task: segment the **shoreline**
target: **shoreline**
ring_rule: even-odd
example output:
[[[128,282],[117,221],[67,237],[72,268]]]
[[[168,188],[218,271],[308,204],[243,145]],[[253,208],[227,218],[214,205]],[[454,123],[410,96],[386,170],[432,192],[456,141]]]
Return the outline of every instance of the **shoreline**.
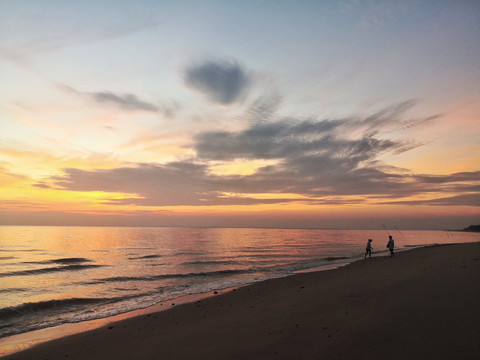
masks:
[[[270,279],[256,281],[232,287],[221,288],[207,292],[189,294],[164,300],[154,305],[143,308],[133,310],[107,317],[73,323],[65,323],[60,325],[43,328],[0,338],[0,358],[25,350],[43,343],[53,341],[65,337],[97,329],[115,322],[141,316],[149,315],[158,312],[168,311],[175,306],[193,302],[227,293],[243,287],[250,286],[259,282],[275,279],[275,277]],[[351,261],[332,264],[327,264],[309,269],[299,270],[278,278],[290,277],[298,274],[333,270],[342,267],[347,266],[352,263],[364,259],[349,258]],[[377,254],[379,256],[386,256],[386,251]],[[403,249],[399,251],[407,251],[412,249]],[[341,258],[338,260],[345,260]]]
[[[154,305],[143,308],[132,310],[112,316],[72,323],[66,323],[59,325],[33,330],[0,338],[0,358],[24,350],[42,343],[83,332],[93,330],[106,325],[110,323],[138,316],[169,310],[172,302],[178,305],[203,299],[217,295],[213,292],[217,291],[219,295],[228,292],[266,280],[261,280],[230,287],[217,289],[207,292],[189,294],[164,300]],[[331,264],[327,264],[307,269],[297,270],[280,278],[291,276],[297,274],[334,270],[335,269],[346,266],[354,262],[363,260],[362,256],[346,258],[341,257],[332,260],[343,260],[346,262],[339,262]],[[426,245],[408,245],[403,248],[397,250],[397,252],[409,251],[416,248],[446,245],[444,244],[428,244]],[[388,251],[376,251],[376,257],[388,256]]]
[[[386,345],[380,341],[377,345],[375,337],[382,336],[381,327],[395,331],[391,344],[398,342],[398,328],[412,331],[410,324],[405,324],[405,309],[398,309],[398,299],[405,303],[415,319],[426,317],[419,310],[432,313],[421,298],[415,301],[415,291],[429,291],[430,307],[450,309],[439,296],[445,292],[456,290],[465,303],[463,307],[455,310],[463,320],[466,312],[478,324],[480,320],[478,307],[471,304],[469,296],[478,300],[480,294],[479,281],[472,283],[471,280],[480,280],[480,242],[423,247],[399,251],[393,260],[384,255],[365,260],[361,259],[336,269],[295,274],[280,278],[263,281],[228,290],[220,290],[217,296],[211,293],[190,295],[183,300],[173,300],[159,310],[158,306],[93,321],[98,323],[93,330],[86,328],[67,337],[56,338],[19,352],[0,355],[8,359],[27,359],[40,354],[46,358],[63,353],[71,358],[118,359],[131,357],[146,358],[161,351],[162,358],[223,358],[220,354],[235,358],[274,358],[288,358],[287,354],[300,359],[315,358],[313,354],[333,354],[332,345],[351,348],[352,342],[357,343],[355,348],[366,350],[367,345],[359,342],[358,338],[375,340],[371,347],[376,348],[373,358],[382,358]],[[480,354],[480,347],[465,346],[469,338],[474,344],[480,332],[478,325],[469,325],[469,333],[462,333],[461,342],[469,355],[473,351]],[[132,354],[129,349],[118,350],[119,345],[130,344],[130,348],[137,348],[141,342],[142,354]],[[390,313],[392,307],[404,314],[394,322]],[[441,320],[432,315],[429,331],[440,331],[432,325]],[[176,347],[182,342],[192,344],[192,350]],[[379,312],[384,318],[379,327],[372,326],[378,319]],[[312,316],[323,320],[323,324],[311,323]],[[406,298],[404,293],[396,291],[399,286],[412,298]],[[465,287],[469,282],[471,294],[467,296]],[[385,292],[385,288],[391,289],[396,296]],[[357,314],[350,323],[348,314]],[[327,341],[319,344],[315,336]],[[26,333],[6,338],[25,337]],[[98,348],[98,341],[107,347]],[[265,354],[272,349],[271,357]],[[446,352],[439,352],[440,359]],[[376,294],[372,305],[372,293]],[[239,341],[243,345],[236,350]],[[283,349],[274,354],[277,347]],[[463,277],[468,271],[470,278]],[[449,278],[457,280],[448,283]],[[218,355],[214,355],[212,345]],[[390,305],[388,299],[395,301]],[[444,318],[451,315],[443,313]],[[295,349],[299,353],[290,353]]]
[[[199,301],[208,298],[217,296],[264,281],[273,280],[267,279],[232,287],[223,288],[208,292],[189,294],[166,300],[148,307],[134,310],[107,317],[73,323],[67,323],[59,325],[30,331],[0,338],[0,358],[25,350],[43,343],[52,341],[73,335],[97,329],[119,321],[141,316],[147,316],[159,312],[167,311],[176,306]],[[279,278],[289,277],[298,274],[333,270],[342,267],[346,266],[360,259],[351,262],[333,265],[326,265],[310,269],[300,270]]]
[[[141,309],[134,310],[107,317],[73,323],[67,323],[60,325],[44,328],[0,338],[0,358],[16,353],[47,342],[54,341],[69,336],[97,329],[122,320],[148,315],[153,313],[167,311],[175,306],[197,301],[216,295],[212,292],[206,293],[190,294],[175,298],[169,299],[157,304]],[[228,288],[226,289],[218,290],[218,294],[224,293],[237,288]]]

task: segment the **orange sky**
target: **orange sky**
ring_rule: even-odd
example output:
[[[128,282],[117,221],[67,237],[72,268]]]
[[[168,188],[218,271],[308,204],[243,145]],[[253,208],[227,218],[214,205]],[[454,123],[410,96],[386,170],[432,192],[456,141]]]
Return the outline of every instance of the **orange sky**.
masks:
[[[134,3],[84,1],[82,6],[70,2],[36,3],[3,2],[0,10],[0,225],[235,226],[349,228],[381,228],[384,223],[405,228],[461,228],[480,221],[480,101],[479,68],[480,6],[472,2],[446,3],[441,6],[407,1],[400,4],[306,2],[298,5],[273,2],[199,4],[195,2],[165,4],[143,0]]]

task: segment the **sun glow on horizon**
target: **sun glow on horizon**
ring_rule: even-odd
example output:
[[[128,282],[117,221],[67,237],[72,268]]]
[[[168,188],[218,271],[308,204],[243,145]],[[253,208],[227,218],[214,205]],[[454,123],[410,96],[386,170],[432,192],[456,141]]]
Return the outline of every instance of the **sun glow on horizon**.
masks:
[[[271,225],[329,226],[329,222],[362,225],[374,217],[398,217],[415,226],[462,227],[480,217],[480,102],[478,80],[478,20],[479,4],[472,2],[434,4],[349,4],[310,1],[300,4],[275,2],[203,4],[193,1],[166,3],[137,0],[134,9],[128,3],[88,2],[78,7],[68,2],[53,0],[46,5],[19,2],[0,7],[0,64],[2,79],[0,86],[0,225],[13,223],[148,224],[202,225],[202,221],[220,225],[262,226],[262,220]],[[179,33],[178,23],[186,24]]]

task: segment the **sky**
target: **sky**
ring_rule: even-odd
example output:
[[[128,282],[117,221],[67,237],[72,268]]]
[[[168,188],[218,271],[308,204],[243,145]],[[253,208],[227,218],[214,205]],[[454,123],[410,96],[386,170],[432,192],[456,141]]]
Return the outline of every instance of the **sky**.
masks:
[[[473,0],[439,1],[252,1],[0,0],[0,225],[173,226],[280,227],[358,229],[380,229],[384,226],[408,229],[459,229],[480,221],[480,2]]]

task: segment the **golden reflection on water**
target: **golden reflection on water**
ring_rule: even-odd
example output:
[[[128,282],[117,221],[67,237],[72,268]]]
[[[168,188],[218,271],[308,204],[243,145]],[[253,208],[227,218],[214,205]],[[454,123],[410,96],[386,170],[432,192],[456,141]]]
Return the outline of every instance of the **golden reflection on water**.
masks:
[[[374,250],[383,249],[386,235],[383,230],[367,231],[305,230],[300,229],[160,228],[87,227],[9,227],[0,227],[0,274],[25,272],[18,276],[0,276],[0,289],[2,293],[2,307],[23,303],[28,292],[28,302],[46,301],[51,299],[82,298],[103,298],[141,292],[159,292],[163,287],[188,285],[189,279],[163,277],[161,276],[224,270],[240,270],[250,267],[268,267],[272,258],[275,265],[295,261],[316,252],[321,247],[320,257],[339,256],[349,247],[359,248],[362,253],[367,238],[374,238]],[[469,241],[468,234],[456,233],[405,231],[400,234],[393,230],[397,247],[421,243],[443,243]],[[150,277],[157,277],[158,281],[144,281]],[[129,280],[133,278],[139,281],[122,281],[123,277]],[[34,275],[37,270],[41,272],[41,276]],[[59,259],[68,259],[63,264]],[[196,279],[201,282],[207,279]]]
[[[6,291],[10,290],[4,298],[2,306],[19,303],[23,292],[15,290],[26,289],[30,295],[27,301],[32,302],[46,301],[52,298],[58,299],[87,297],[91,294],[83,287],[72,284],[88,276],[101,275],[100,266],[113,265],[121,261],[122,253],[110,250],[126,246],[128,240],[123,229],[93,228],[49,227],[1,227],[0,232],[1,256],[11,258],[3,263],[1,273],[13,273],[14,276],[5,276],[0,279],[0,289]],[[81,269],[81,271],[60,271],[67,267]],[[41,272],[43,276],[35,276],[36,272]],[[72,259],[64,262],[58,260]]]
[[[366,239],[373,238],[374,256],[381,256],[381,249],[385,252],[386,236],[385,230],[342,231],[334,230],[197,228],[47,227],[10,227],[0,227],[0,309],[11,307],[22,316],[11,316],[7,327],[0,326],[0,334],[8,334],[9,329],[17,329],[21,326],[28,331],[40,321],[50,321],[48,325],[108,316],[152,305],[159,302],[192,293],[199,293],[243,284],[274,276],[284,276],[294,270],[333,265],[331,259],[344,263],[363,255]],[[397,249],[423,244],[479,241],[479,234],[431,231],[392,231]]]

